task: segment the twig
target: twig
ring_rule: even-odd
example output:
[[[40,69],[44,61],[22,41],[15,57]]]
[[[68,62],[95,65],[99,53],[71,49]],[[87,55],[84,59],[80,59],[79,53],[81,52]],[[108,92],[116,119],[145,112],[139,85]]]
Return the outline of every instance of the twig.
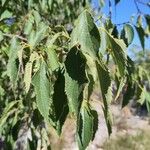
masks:
[[[109,13],[110,21],[112,18],[112,5],[111,0],[109,0]]]
[[[114,25],[118,26],[130,23],[129,21],[125,22],[116,24]]]
[[[3,33],[3,36],[10,37],[11,38],[15,36],[15,37],[24,41],[27,41],[27,39],[21,36],[17,35],[9,34]]]
[[[140,10],[136,0],[134,0],[135,5],[137,10],[139,14],[141,14],[141,10]]]

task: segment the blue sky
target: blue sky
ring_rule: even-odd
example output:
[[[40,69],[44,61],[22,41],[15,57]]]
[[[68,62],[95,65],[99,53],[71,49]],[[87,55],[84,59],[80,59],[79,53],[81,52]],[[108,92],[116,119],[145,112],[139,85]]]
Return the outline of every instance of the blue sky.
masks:
[[[114,4],[114,0],[110,0],[112,1],[112,19],[113,23],[118,24],[125,22],[131,21],[130,20],[132,15],[135,16],[137,16],[137,10],[135,5],[134,0],[120,0],[120,4],[119,2],[115,8]],[[150,6],[149,8],[144,5],[138,3],[138,5],[142,13],[149,14],[150,16]],[[107,16],[109,12],[109,9],[108,0],[105,0],[105,5],[102,10],[102,12],[104,12]],[[133,44],[135,44],[139,46],[140,46],[140,42],[137,34],[135,30],[135,35],[134,39]],[[145,48],[149,48],[150,50],[150,38],[146,40],[145,41]],[[93,0],[93,7],[98,7],[99,3],[99,0]],[[146,2],[150,2],[150,0],[142,0],[140,1]],[[135,19],[134,19],[135,21],[137,20]]]

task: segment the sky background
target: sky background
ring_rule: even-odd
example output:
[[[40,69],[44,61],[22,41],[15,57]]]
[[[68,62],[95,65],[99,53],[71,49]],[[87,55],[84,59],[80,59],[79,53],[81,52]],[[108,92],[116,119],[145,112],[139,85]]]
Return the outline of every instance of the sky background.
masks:
[[[114,1],[115,0],[111,0],[112,2],[112,19],[113,23],[118,24],[130,21],[132,15],[135,16],[137,15],[137,10],[136,6],[134,2],[134,0],[120,0],[120,1],[116,6],[115,8]],[[138,2],[138,5],[142,13],[147,14],[149,14],[150,16],[150,7],[144,6],[146,5],[140,4]],[[131,46],[129,47],[132,47],[134,45],[140,46],[140,42],[137,34],[135,30],[134,34],[135,33],[133,42]],[[102,9],[102,12],[106,14],[107,16],[109,13],[109,8],[108,1],[110,0],[103,0],[105,1],[105,5]],[[145,48],[150,49],[150,37],[149,39],[145,39]],[[93,0],[92,3],[93,7],[95,8],[99,6],[99,0]],[[150,2],[150,0],[142,0],[140,1],[146,2]],[[135,19],[134,19],[135,21],[137,20]]]

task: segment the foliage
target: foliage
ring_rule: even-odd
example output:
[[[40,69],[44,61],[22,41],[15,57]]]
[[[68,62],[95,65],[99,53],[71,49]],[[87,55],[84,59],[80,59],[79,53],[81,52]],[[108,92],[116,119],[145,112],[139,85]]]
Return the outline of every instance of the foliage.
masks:
[[[76,139],[80,149],[85,149],[93,138],[98,127],[98,114],[92,107],[89,102],[95,85],[98,81],[103,99],[103,109],[109,133],[111,132],[111,115],[109,107],[113,98],[112,89],[113,81],[119,84],[116,99],[126,85],[128,86],[126,94],[124,96],[124,105],[128,102],[132,95],[130,91],[136,85],[145,92],[140,82],[134,71],[134,66],[132,61],[127,54],[126,48],[132,42],[134,35],[132,24],[125,24],[120,34],[116,27],[108,17],[98,28],[95,22],[89,7],[89,2],[84,0],[83,1],[45,0],[19,0],[18,3],[8,0],[2,0],[0,3],[0,59],[0,102],[1,106],[0,125],[0,136],[5,149],[14,149],[22,147],[30,149],[43,148],[50,149],[50,142],[48,138],[50,125],[57,131],[60,136],[63,125],[68,115],[69,115],[77,121],[77,126]],[[135,27],[140,37],[141,44],[144,50],[144,38],[150,34],[149,21],[149,15],[140,16]],[[141,19],[145,17],[147,24],[146,29],[143,28]],[[115,68],[115,73],[113,74],[109,65],[111,61]],[[139,93],[142,100],[149,99],[145,94],[143,99],[143,93]],[[144,79],[143,71],[139,78]],[[115,1],[116,5],[120,1]]]

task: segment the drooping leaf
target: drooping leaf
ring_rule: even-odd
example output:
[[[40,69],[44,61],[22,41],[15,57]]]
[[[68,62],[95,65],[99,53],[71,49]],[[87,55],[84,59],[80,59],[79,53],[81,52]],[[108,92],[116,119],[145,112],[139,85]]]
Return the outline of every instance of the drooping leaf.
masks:
[[[118,35],[119,33],[117,29],[117,28],[116,24],[113,28],[111,35],[115,38],[118,38]]]
[[[46,121],[49,121],[49,113],[51,108],[49,107],[51,106],[50,101],[51,84],[47,77],[46,72],[46,66],[45,62],[41,62],[41,64],[40,68],[34,76],[32,80],[32,83],[34,86],[36,94],[36,100],[37,106],[40,112]]]
[[[59,62],[55,49],[54,50],[51,46],[51,48],[47,48],[46,50],[48,57],[48,65],[51,69],[53,71],[57,70],[59,67]]]
[[[146,22],[148,27],[150,33],[150,15],[145,15]]]
[[[35,30],[32,30],[29,36],[28,40],[29,44],[31,47],[32,48],[36,47],[39,43],[46,35],[45,35],[48,28],[48,27],[45,23],[41,22],[37,28],[36,32]]]
[[[25,67],[25,73],[24,77],[25,87],[26,91],[25,89],[26,93],[28,93],[30,87],[31,81],[32,67],[32,63],[30,62],[28,62]]]
[[[132,59],[128,56],[127,57],[127,66],[128,78],[130,78],[132,81],[132,75],[135,71],[135,65]]]
[[[133,40],[134,36],[134,31],[131,25],[129,24],[125,24],[121,33],[121,38],[123,39],[127,46],[131,44]]]
[[[30,10],[33,4],[33,0],[28,0],[28,10]]]
[[[13,112],[17,111],[17,110],[14,106],[18,103],[20,102],[18,101],[13,101],[11,102],[7,105],[3,111],[3,112],[0,116],[0,134],[3,128],[3,126],[6,122],[8,118]]]
[[[82,12],[77,21],[77,22],[76,26],[72,32],[71,37],[71,42],[70,46],[72,47],[77,44],[79,44],[81,46],[81,50],[85,53],[89,55],[94,58],[96,58],[97,54],[99,50],[100,44],[100,37],[99,32],[94,22],[94,20],[91,15],[86,9],[84,12]]]
[[[101,39],[101,43],[105,42],[106,43],[105,47],[108,51],[108,53],[110,53],[114,61],[118,68],[120,75],[121,76],[125,75],[126,71],[127,63],[126,46],[124,42],[121,40],[115,38],[110,35],[107,31],[102,28],[100,28],[100,32],[105,32],[104,36],[102,38],[104,39]]]
[[[3,7],[8,0],[2,0],[1,3],[1,4]]]
[[[79,49],[75,46],[69,52],[66,59],[65,64],[66,71],[65,74],[65,90],[68,100],[70,112],[75,113],[77,116],[79,109],[80,105],[82,101],[80,98],[80,95],[84,87],[83,84],[87,82],[85,71],[86,58],[85,60],[85,58]]]
[[[126,83],[128,84],[125,86],[127,86],[126,89],[125,94],[124,92],[123,98],[122,107],[126,106],[128,103],[130,99],[131,101],[131,99],[134,95],[134,89],[135,91],[134,86],[130,81]]]
[[[21,47],[17,41],[17,40],[14,36],[10,42],[11,46],[10,44],[9,54],[9,58],[7,66],[7,73],[10,79],[10,80],[13,84],[14,85],[17,79],[18,70],[16,62],[18,51],[19,49],[20,51]]]
[[[101,62],[96,62],[96,66],[97,70],[99,83],[103,99],[104,107],[103,109],[106,122],[108,130],[109,135],[110,134],[112,129],[111,130],[111,125],[112,123],[109,116],[110,115],[109,106],[110,104],[108,98],[107,100],[108,94],[107,96],[110,85],[111,87],[111,82],[109,72],[106,66]]]
[[[51,11],[53,7],[54,0],[48,0],[48,6]]]
[[[122,78],[120,82],[119,81],[119,86],[117,90],[117,93],[115,97],[115,101],[116,101],[122,92],[123,88],[124,87],[126,82],[126,78]]]
[[[61,71],[58,72],[58,77],[54,85],[54,87],[53,102],[55,111],[56,123],[56,127],[55,127],[57,131],[58,134],[60,135],[62,128],[63,125],[66,119],[67,115],[69,111],[68,105],[67,102],[67,97],[65,93],[65,80],[64,73]],[[52,115],[54,114],[50,114]],[[54,116],[50,116],[52,117]]]
[[[34,53],[31,54],[29,61],[26,65],[25,68],[24,78],[25,88],[26,93],[28,93],[28,92],[30,88],[31,81],[32,75],[32,67],[34,60],[36,60],[38,58],[38,54],[34,52]]]
[[[105,1],[103,0],[99,0],[100,5],[102,8],[105,4]]]
[[[77,139],[79,147],[80,150],[85,150],[87,146],[88,146],[90,141],[92,141],[95,135],[95,131],[97,130],[98,126],[98,116],[96,111],[92,110],[91,109],[89,105],[86,101],[84,103],[84,100],[80,111],[78,123],[77,135]]]
[[[4,39],[2,31],[0,31],[0,42]]]
[[[145,37],[144,39],[145,34],[144,29],[140,26],[135,26],[136,30],[138,34],[141,45],[144,51],[145,45]]]
[[[100,62],[96,62],[96,66],[98,75],[99,82],[101,89],[103,97],[105,97],[105,96],[107,93],[108,89],[111,84],[110,76],[109,73],[108,68],[102,63],[104,62],[98,63]]]
[[[33,13],[34,18],[37,28],[39,26],[41,21],[41,17],[39,13],[39,12],[34,10]]]
[[[1,15],[0,17],[0,21],[4,19],[11,18],[12,16],[12,12],[11,12],[7,10],[5,10]]]
[[[28,14],[29,16],[28,15],[29,19],[25,22],[24,29],[24,34],[29,35],[31,32],[33,27],[34,19],[34,18],[32,14]]]

